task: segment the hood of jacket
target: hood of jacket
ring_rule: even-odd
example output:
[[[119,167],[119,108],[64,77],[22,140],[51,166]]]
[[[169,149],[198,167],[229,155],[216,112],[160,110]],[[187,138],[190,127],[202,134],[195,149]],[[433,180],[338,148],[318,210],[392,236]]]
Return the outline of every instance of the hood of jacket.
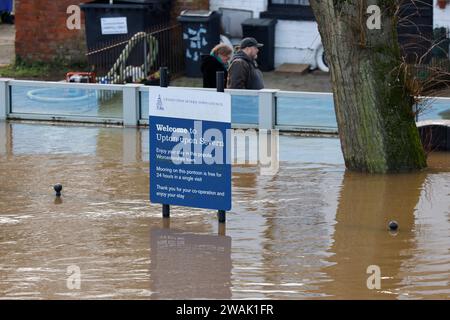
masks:
[[[246,53],[240,50],[241,51],[236,52],[233,57],[232,61],[237,60],[235,59],[240,59],[244,60],[253,65],[255,65],[255,61],[249,57]]]

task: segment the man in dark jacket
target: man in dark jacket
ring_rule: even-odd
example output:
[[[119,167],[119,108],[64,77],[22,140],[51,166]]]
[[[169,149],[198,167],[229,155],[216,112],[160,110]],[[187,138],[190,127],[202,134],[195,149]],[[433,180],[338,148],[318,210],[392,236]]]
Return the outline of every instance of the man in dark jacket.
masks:
[[[261,71],[258,69],[256,61],[259,50],[259,48],[264,45],[259,43],[253,38],[244,38],[241,42],[239,51],[233,57],[229,70],[227,87],[230,89],[242,89],[259,90],[264,88],[263,76]]]

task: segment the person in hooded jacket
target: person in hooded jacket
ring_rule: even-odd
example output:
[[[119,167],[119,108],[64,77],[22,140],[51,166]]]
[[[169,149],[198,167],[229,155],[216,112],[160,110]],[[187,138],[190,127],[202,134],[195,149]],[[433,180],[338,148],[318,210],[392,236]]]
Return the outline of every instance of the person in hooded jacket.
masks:
[[[233,57],[228,72],[228,78],[227,87],[230,89],[240,89],[259,90],[264,88],[263,74],[258,68],[256,60],[258,56],[259,48],[263,46],[263,44],[258,43],[256,39],[252,38],[244,38],[240,44],[240,49]]]
[[[233,51],[230,47],[224,44],[219,44],[213,48],[210,54],[201,56],[202,61],[201,66],[201,71],[203,75],[203,88],[216,88],[216,72],[223,71],[225,76],[225,82],[228,76],[228,63],[231,58]]]

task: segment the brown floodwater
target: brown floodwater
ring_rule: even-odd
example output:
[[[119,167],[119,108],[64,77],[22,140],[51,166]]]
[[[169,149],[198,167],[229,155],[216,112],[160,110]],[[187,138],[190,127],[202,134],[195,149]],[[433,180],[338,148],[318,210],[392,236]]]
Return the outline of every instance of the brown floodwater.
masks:
[[[429,168],[421,173],[389,175],[369,175],[345,172],[338,139],[280,136],[280,169],[276,175],[261,175],[258,166],[240,165],[233,166],[233,210],[227,214],[226,228],[220,228],[214,211],[174,207],[170,221],[161,219],[161,205],[149,204],[148,130],[0,122],[0,299],[170,299],[174,298],[275,299],[359,298],[364,299],[425,299],[450,297],[450,153],[432,153],[429,158]],[[367,286],[367,267],[377,264],[381,271],[381,288],[370,290]],[[79,268],[81,276],[80,289],[67,286],[70,266]],[[56,200],[51,186],[59,181],[64,186],[62,199]],[[398,220],[400,228],[396,235],[386,230],[389,220]]]

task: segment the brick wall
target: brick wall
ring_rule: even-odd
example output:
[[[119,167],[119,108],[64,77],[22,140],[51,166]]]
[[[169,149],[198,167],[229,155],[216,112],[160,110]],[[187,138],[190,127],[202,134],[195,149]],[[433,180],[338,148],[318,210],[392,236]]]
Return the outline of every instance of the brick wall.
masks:
[[[76,62],[85,61],[86,45],[84,23],[83,13],[82,15],[81,30],[69,30],[66,26],[66,21],[69,16],[66,12],[69,5],[78,5],[82,2],[89,2],[89,0],[84,1],[80,0],[15,0],[16,10],[16,55],[26,61],[42,61],[49,62],[57,60],[61,60],[69,62]],[[172,12],[171,14],[172,22],[176,22],[176,18],[182,10],[189,9],[200,9],[209,10],[209,0],[172,0]]]
[[[78,5],[81,1],[67,0],[15,0],[16,30],[16,55],[26,61],[50,61],[61,60],[71,62],[85,61],[85,41],[84,22],[82,19],[81,30],[69,30],[66,26],[66,21],[68,17],[66,11],[69,6],[74,4]]]
[[[176,21],[176,17],[184,10],[189,10],[187,9],[196,10],[209,10],[209,0],[174,0],[172,5],[172,9],[171,16],[173,22],[174,22]]]

